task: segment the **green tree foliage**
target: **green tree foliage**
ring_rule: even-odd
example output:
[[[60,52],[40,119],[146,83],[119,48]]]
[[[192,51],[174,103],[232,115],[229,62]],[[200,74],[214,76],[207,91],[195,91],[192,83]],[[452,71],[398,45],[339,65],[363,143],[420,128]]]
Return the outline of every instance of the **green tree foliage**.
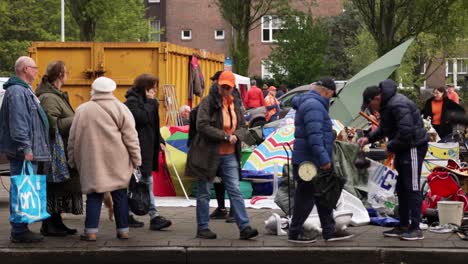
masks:
[[[32,41],[60,41],[60,33],[61,0],[0,0],[0,76],[12,75],[14,62],[19,56],[28,54],[27,49]],[[84,27],[79,27],[70,12],[73,7],[84,0],[66,0],[65,27],[66,40],[82,40],[81,35],[93,36],[95,41],[133,41],[146,40],[150,34],[148,20],[144,18],[144,6],[142,0],[89,0],[81,15],[86,14],[97,21],[94,28],[95,33],[81,33]],[[92,10],[88,15],[86,10]]]
[[[274,78],[281,82],[286,82],[291,84],[297,86],[312,82],[316,80],[320,77],[328,73],[328,66],[325,60],[325,54],[329,39],[327,31],[319,20],[314,20],[311,13],[292,12],[291,14],[282,17],[285,29],[280,31],[277,35],[277,45],[272,50],[269,60],[268,68],[274,74]]]
[[[329,65],[330,75],[339,80],[345,80],[351,78],[356,72],[356,68],[353,68],[351,60],[347,53],[347,49],[356,45],[358,33],[361,27],[358,12],[350,2],[344,1],[344,7],[345,11],[342,14],[323,19],[330,36],[328,47],[326,51],[326,63]]]
[[[440,25],[447,21],[450,8],[457,0],[433,0],[429,1],[425,0],[351,0],[359,12],[365,26],[377,43],[377,54],[381,56],[411,37],[416,37],[423,32],[431,32],[440,28]]]
[[[79,39],[83,41],[136,41],[147,40],[150,33],[148,22],[144,17],[145,8],[142,0],[115,0],[111,1],[105,0],[68,0],[66,3],[67,8],[70,12],[79,29]]]
[[[217,0],[217,4],[224,19],[230,23],[234,30],[234,37],[230,45],[230,50],[233,61],[233,71],[243,75],[247,76],[250,59],[249,46],[249,32],[259,26],[260,26],[261,18],[264,16],[285,8],[288,6],[288,1],[284,0]]]
[[[354,41],[354,43],[345,48],[349,60],[350,66],[350,71],[353,75],[359,72],[378,58],[377,51],[377,45],[375,41],[371,35],[366,29],[361,27],[358,31],[358,33]]]

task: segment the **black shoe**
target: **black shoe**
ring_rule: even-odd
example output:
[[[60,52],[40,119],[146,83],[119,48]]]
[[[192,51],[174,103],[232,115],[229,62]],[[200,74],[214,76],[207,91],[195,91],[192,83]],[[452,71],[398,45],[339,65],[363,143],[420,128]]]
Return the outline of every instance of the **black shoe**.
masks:
[[[307,243],[314,243],[317,241],[315,236],[313,237],[303,233],[302,233],[298,235],[291,235],[290,233],[288,240],[289,242],[296,243],[306,244]]]
[[[400,237],[402,234],[407,232],[408,230],[408,228],[400,227],[398,226],[394,228],[383,232],[383,235],[386,237]]]
[[[224,222],[229,223],[236,223],[236,220],[233,214],[233,212],[231,209],[229,212],[229,215],[226,216],[226,221]]]
[[[135,218],[133,215],[129,215],[129,227],[136,228],[140,228],[144,226],[144,223],[137,220]]]
[[[26,231],[21,233],[11,233],[10,240],[11,242],[16,243],[35,243],[43,241],[44,237],[41,234],[35,233],[29,230]]]
[[[324,237],[324,239],[328,242],[338,241],[352,238],[354,235],[350,233],[345,230],[336,230],[332,235],[328,237]]]
[[[419,229],[412,229],[414,230],[409,230],[409,231],[404,233],[400,235],[400,239],[403,240],[410,241],[419,240],[423,240],[424,238],[423,232]]]
[[[172,222],[161,216],[157,216],[150,220],[150,230],[160,230],[167,227],[171,226]]]
[[[73,229],[69,228],[64,224],[63,223],[58,227],[63,230],[69,235],[73,235],[77,233],[78,232],[77,229]]]
[[[215,209],[210,216],[211,219],[226,219],[227,214],[227,210],[224,208],[220,209],[222,208],[219,208],[219,207]]]
[[[198,230],[197,233],[196,238],[207,239],[216,239],[217,237],[216,233],[212,232],[210,229],[204,229],[202,230]]]
[[[243,240],[247,240],[254,237],[258,236],[258,231],[255,229],[249,226],[245,227],[240,233],[240,239]]]
[[[42,222],[42,227],[41,225],[40,233],[44,236],[58,237],[62,237],[67,235],[67,232],[53,224],[53,222],[48,219]]]

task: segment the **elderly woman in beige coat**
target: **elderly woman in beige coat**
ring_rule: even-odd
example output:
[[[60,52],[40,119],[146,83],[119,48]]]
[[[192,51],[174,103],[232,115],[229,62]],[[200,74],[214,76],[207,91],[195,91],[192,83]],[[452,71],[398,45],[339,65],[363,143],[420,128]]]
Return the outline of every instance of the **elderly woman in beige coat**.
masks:
[[[106,77],[99,77],[92,83],[92,96],[90,101],[78,107],[71,127],[68,145],[69,165],[78,169],[80,176],[82,192],[87,195],[86,208],[86,216],[84,233],[79,239],[87,241],[95,241],[97,232],[104,192],[111,192],[117,229],[117,239],[128,239],[128,212],[127,189],[133,169],[141,165],[141,158],[139,142],[134,119],[128,108],[114,97],[112,93],[116,88],[116,82]]]

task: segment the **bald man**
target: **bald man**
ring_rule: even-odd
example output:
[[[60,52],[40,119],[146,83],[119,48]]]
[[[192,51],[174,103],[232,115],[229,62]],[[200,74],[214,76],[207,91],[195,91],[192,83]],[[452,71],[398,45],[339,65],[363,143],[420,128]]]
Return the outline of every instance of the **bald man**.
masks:
[[[37,169],[37,163],[43,161],[50,161],[50,156],[48,144],[48,131],[49,127],[47,117],[41,106],[38,99],[32,91],[31,85],[35,78],[38,70],[36,64],[32,58],[25,56],[21,56],[15,63],[15,75],[8,80],[3,86],[5,90],[4,99],[0,111],[0,148],[0,152],[6,154],[10,162],[10,175],[20,175],[25,160],[32,162],[35,174]],[[10,222],[11,226],[11,233],[10,240],[15,243],[26,243],[39,242],[43,240],[43,235],[30,231],[28,225],[14,220]],[[15,209],[10,207],[10,213]]]

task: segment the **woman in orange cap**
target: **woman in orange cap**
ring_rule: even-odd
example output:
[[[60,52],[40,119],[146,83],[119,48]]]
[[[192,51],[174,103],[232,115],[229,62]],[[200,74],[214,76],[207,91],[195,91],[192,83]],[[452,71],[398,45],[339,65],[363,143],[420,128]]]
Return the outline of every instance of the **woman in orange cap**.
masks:
[[[270,86],[268,89],[268,94],[266,98],[265,99],[266,110],[265,114],[265,118],[267,122],[274,121],[278,119],[280,110],[279,106],[279,102],[276,98],[276,94],[277,90],[275,86]]]

